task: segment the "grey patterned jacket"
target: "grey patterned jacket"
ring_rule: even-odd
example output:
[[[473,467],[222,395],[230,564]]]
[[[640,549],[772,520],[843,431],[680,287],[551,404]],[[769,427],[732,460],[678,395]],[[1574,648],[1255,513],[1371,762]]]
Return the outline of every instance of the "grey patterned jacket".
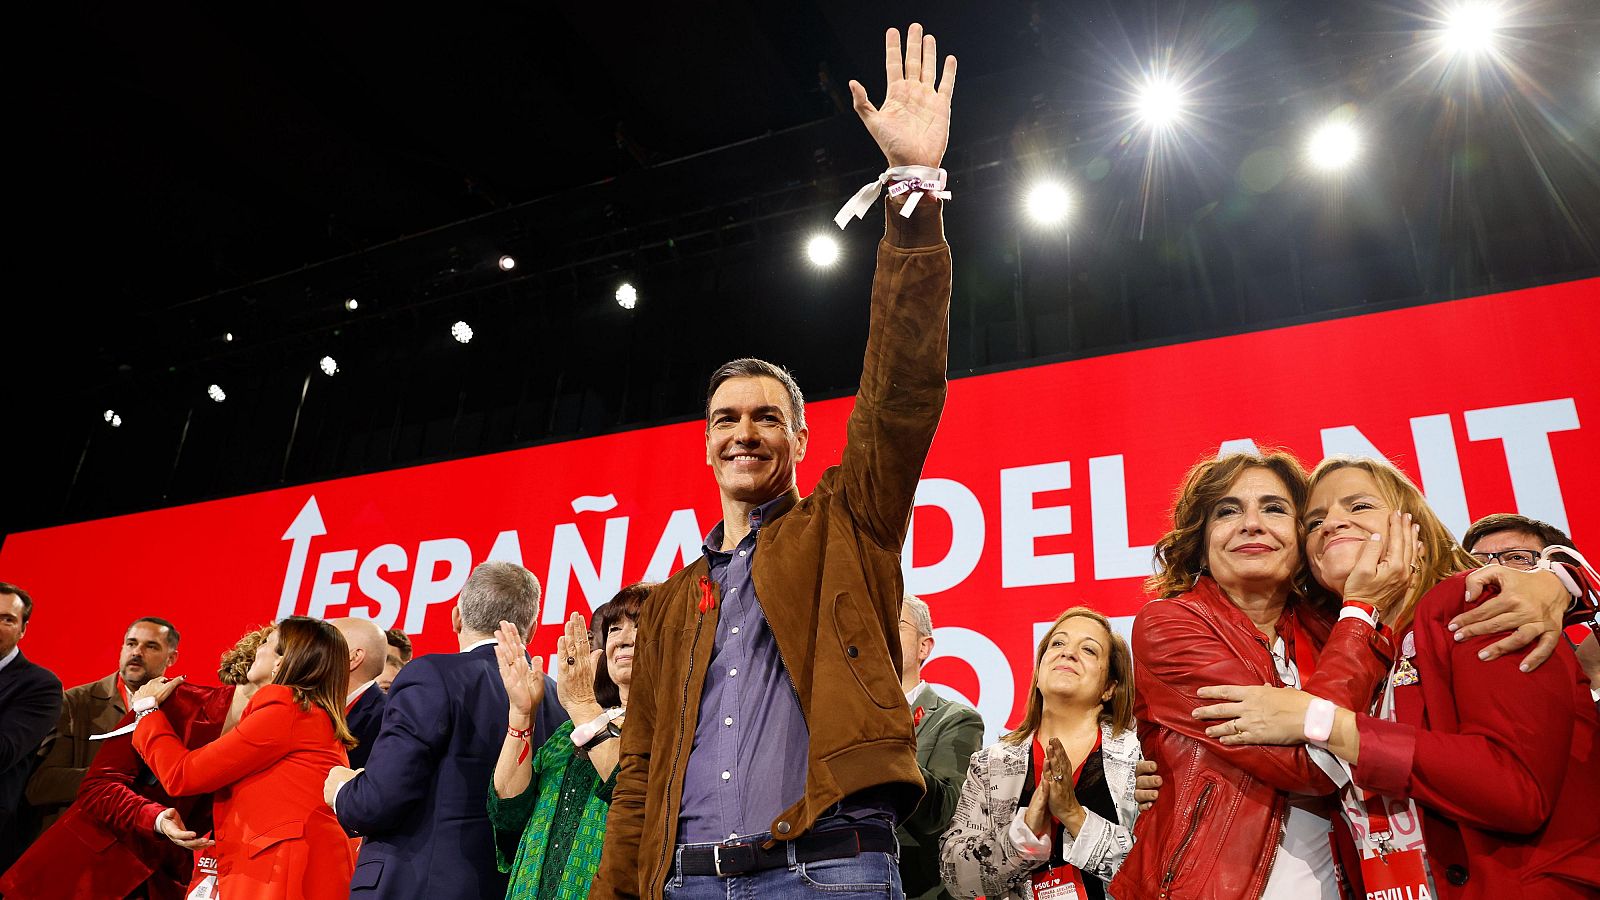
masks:
[[[1029,876],[1043,864],[1023,857],[1008,835],[1024,785],[1032,739],[1015,745],[1001,741],[974,753],[954,817],[940,844],[940,873],[954,897],[966,900],[982,895],[991,899],[1027,900]],[[1109,883],[1132,847],[1132,827],[1138,812],[1134,796],[1136,766],[1142,755],[1136,731],[1131,728],[1114,737],[1109,726],[1102,723],[1102,754],[1107,786],[1117,807],[1118,821],[1113,823],[1087,809],[1085,822],[1075,839],[1067,835],[1064,857],[1086,875]]]

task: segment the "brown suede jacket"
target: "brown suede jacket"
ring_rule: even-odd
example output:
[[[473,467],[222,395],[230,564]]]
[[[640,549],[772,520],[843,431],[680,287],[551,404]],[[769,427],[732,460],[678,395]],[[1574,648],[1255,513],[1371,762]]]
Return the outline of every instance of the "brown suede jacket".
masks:
[[[940,204],[925,196],[910,219],[899,216],[900,201],[886,201],[887,231],[878,252],[864,367],[840,464],[827,469],[814,491],[760,531],[753,573],[755,589],[796,692],[810,735],[805,795],[770,824],[775,839],[789,841],[805,833],[821,813],[847,795],[882,785],[904,817],[915,807],[923,791],[912,724],[899,683],[898,615],[903,593],[900,557],[920,474],[937,427],[946,394],[951,263],[943,236]],[[602,859],[590,897],[659,897],[671,870],[683,779],[720,607],[699,612],[707,563],[702,557],[653,590],[641,613],[634,676]]]

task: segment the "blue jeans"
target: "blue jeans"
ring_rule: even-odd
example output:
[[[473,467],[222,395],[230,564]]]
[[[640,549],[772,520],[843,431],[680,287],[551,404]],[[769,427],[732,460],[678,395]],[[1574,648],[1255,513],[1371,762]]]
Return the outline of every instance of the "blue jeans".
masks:
[[[665,884],[663,900],[817,900],[824,897],[833,900],[854,900],[868,898],[879,900],[904,900],[896,855],[882,852],[865,852],[853,857],[812,862],[796,862],[793,842],[787,842],[789,866],[724,878],[714,875],[682,875],[676,860],[683,847],[710,847],[711,843],[679,845],[675,852],[673,873]],[[740,841],[766,841],[771,835],[763,834],[736,839]]]

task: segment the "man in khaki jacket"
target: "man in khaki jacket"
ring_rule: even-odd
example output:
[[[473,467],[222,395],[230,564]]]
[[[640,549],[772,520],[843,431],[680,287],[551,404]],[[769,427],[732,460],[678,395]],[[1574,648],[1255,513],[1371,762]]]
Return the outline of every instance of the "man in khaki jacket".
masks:
[[[923,794],[913,731],[899,677],[900,555],[922,466],[941,415],[946,390],[950,265],[936,186],[924,182],[888,192],[885,236],[878,253],[864,367],[841,461],[826,471],[811,496],[800,498],[794,473],[808,442],[802,395],[785,369],[756,359],[733,360],[713,375],[708,393],[705,451],[721,496],[723,519],[707,538],[702,557],[653,590],[642,614],[622,754],[594,897],[658,897],[670,879],[675,898],[726,897],[731,890],[771,899],[853,884],[900,896],[894,830]],[[891,165],[887,180],[929,179],[941,162],[947,140],[955,61],[948,57],[940,79],[934,39],[912,24],[903,59],[897,30],[885,36],[889,91],[881,107],[873,107],[859,83],[850,83],[857,110]],[[900,215],[912,197],[918,201],[910,217]]]
[[[90,736],[114,730],[127,711],[130,696],[151,679],[161,677],[178,657],[179,633],[165,618],[145,617],[134,621],[126,630],[119,652],[119,669],[101,679],[66,689],[58,727],[47,740],[50,750],[28,783],[26,797],[46,828],[72,803],[101,742],[89,741]]]

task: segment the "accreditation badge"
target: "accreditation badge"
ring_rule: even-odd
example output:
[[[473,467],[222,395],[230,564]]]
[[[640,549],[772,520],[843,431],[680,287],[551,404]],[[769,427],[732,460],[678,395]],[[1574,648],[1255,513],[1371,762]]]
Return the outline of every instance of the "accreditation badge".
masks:
[[[1085,900],[1087,894],[1083,881],[1083,876],[1078,868],[1069,864],[1065,864],[1037,871],[1031,877],[1031,900]]]
[[[188,892],[185,896],[185,900],[219,900],[220,896],[218,889],[218,862],[213,850],[205,852],[197,853],[195,857],[195,866]]]
[[[1434,896],[1423,849],[1413,849],[1362,858],[1361,863],[1366,900],[1431,900]]]

